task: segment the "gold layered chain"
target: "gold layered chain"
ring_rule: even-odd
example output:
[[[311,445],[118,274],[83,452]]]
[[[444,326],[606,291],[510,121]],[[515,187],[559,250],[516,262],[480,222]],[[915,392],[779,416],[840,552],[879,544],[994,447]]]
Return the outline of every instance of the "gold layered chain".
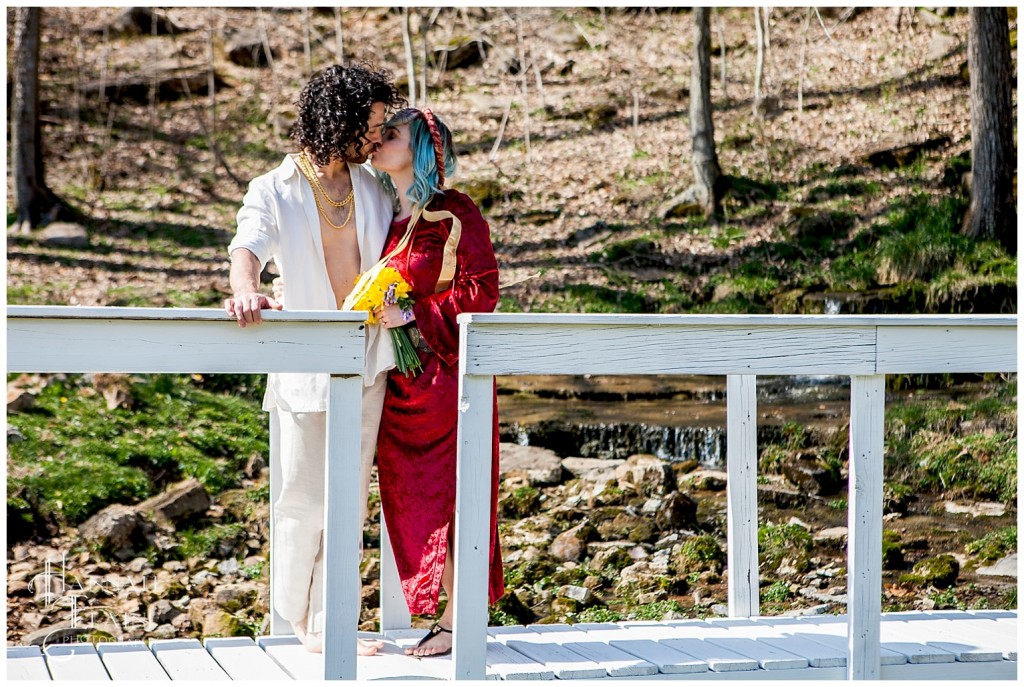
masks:
[[[316,171],[306,153],[304,151],[299,157],[299,168],[310,183],[314,190],[314,200],[320,213],[329,226],[335,229],[342,229],[348,225],[354,212],[354,187],[342,201],[336,201],[329,196],[318,178]],[[320,196],[322,196],[327,203],[336,208],[343,208],[348,205],[348,212],[343,222],[339,225],[332,222],[325,208],[321,203]]]

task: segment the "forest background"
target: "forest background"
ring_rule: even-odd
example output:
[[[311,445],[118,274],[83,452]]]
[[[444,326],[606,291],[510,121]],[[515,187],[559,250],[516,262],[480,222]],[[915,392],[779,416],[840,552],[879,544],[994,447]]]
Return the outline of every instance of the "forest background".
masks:
[[[473,197],[489,221],[504,285],[499,310],[506,312],[806,313],[1012,313],[1017,305],[1016,221],[986,237],[963,231],[973,190],[968,11],[954,8],[718,8],[709,16],[710,111],[721,178],[712,217],[696,195],[690,120],[695,12],[671,8],[168,9],[46,8],[41,13],[39,60],[39,154],[49,201],[31,231],[22,231],[12,170],[8,170],[7,304],[216,307],[228,293],[226,248],[246,181],[273,168],[293,146],[287,137],[298,92],[311,73],[331,63],[366,60],[391,69],[413,103],[430,105],[453,125],[461,165],[453,185]],[[42,603],[32,582],[46,560],[69,560],[83,580],[119,575],[154,580],[154,589],[91,598],[140,619],[138,626],[106,622],[104,633],[144,637],[249,633],[266,629],[266,433],[259,376],[8,375],[8,641],[30,641],[66,621],[67,608]],[[714,614],[724,601],[724,504],[721,475],[696,461],[662,461],[664,469],[625,473],[572,452],[527,450],[503,444],[502,527],[510,594],[493,613],[493,622],[589,620]],[[1016,578],[979,572],[1013,556],[1017,548],[1016,376],[891,377],[887,431],[886,608],[1016,607]],[[763,611],[841,611],[846,577],[839,526],[845,523],[843,417],[801,422],[767,412],[761,428]],[[584,403],[640,397],[663,403],[685,396],[714,408],[722,397],[664,379],[659,388],[527,379],[501,381],[504,440],[514,439],[523,399],[557,397]],[[364,629],[375,627],[376,494],[366,549]],[[16,9],[7,9],[9,103],[15,74]],[[119,536],[101,527],[111,508],[121,508],[132,525]],[[1016,11],[1007,14],[1012,75],[1016,75]],[[1011,121],[1018,121],[1014,79]]]

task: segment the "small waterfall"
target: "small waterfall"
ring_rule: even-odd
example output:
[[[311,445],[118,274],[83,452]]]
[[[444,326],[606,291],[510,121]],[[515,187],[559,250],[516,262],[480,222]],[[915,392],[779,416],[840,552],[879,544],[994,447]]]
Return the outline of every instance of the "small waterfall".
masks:
[[[624,459],[633,454],[648,453],[672,462],[694,460],[706,467],[722,467],[725,462],[725,431],[719,427],[668,427],[659,425],[618,423],[572,424],[553,421],[545,421],[527,427],[516,423],[502,426],[502,439],[524,445],[539,446],[550,449],[563,456]]]
[[[824,311],[826,315],[835,315],[840,314],[841,306],[841,302],[838,298],[826,297],[824,301]]]

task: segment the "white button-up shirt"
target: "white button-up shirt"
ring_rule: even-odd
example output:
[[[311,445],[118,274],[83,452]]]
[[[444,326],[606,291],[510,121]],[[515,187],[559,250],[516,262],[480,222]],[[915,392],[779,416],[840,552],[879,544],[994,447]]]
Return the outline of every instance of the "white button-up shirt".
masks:
[[[337,310],[338,306],[327,271],[321,235],[319,213],[311,188],[291,156],[287,156],[278,168],[251,181],[237,216],[237,233],[228,248],[229,254],[237,248],[246,248],[254,254],[263,269],[271,258],[275,260],[284,282],[288,310]],[[380,259],[393,214],[392,201],[378,181],[370,166],[348,163],[354,193],[356,226],[360,255],[360,270],[365,272]],[[263,405],[264,410],[276,408],[290,412],[318,412],[327,410],[329,375],[325,373],[273,373],[268,376],[267,389]],[[366,364],[364,370],[364,385],[371,386],[378,374],[395,366],[392,345],[379,325],[367,326]]]

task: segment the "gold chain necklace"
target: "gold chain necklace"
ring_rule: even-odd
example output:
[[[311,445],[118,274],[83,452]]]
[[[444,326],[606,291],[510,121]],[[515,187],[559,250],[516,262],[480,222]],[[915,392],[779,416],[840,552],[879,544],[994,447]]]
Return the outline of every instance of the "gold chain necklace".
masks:
[[[306,177],[330,205],[336,208],[341,208],[352,203],[354,196],[354,187],[343,201],[337,201],[331,198],[326,192],[316,173],[315,167],[304,150],[300,157],[300,165]]]
[[[300,157],[300,169],[314,188],[313,196],[318,210],[328,225],[337,230],[345,228],[351,219],[354,211],[354,188],[348,195],[345,200],[339,203],[331,199],[326,193],[317,178],[315,170],[303,153]],[[327,202],[336,207],[340,207],[349,206],[348,212],[344,221],[339,225],[332,222],[326,210],[321,204],[317,190],[323,195]]]

